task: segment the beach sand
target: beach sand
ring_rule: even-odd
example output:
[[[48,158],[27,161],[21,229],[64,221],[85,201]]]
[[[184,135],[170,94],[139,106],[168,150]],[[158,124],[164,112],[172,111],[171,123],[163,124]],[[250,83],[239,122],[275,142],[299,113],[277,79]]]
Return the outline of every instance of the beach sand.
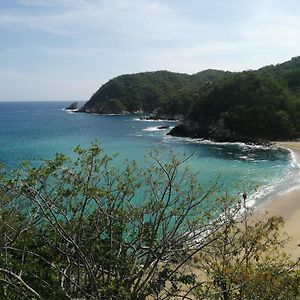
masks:
[[[300,243],[300,187],[276,197],[270,201],[265,204],[261,209],[266,210],[272,215],[279,215],[283,217],[285,222],[284,231],[290,236],[290,240],[285,247],[285,251],[290,254],[293,259],[298,259],[300,256],[300,246],[298,246]],[[280,145],[278,146],[292,150],[300,166],[300,142],[280,142],[276,144]]]

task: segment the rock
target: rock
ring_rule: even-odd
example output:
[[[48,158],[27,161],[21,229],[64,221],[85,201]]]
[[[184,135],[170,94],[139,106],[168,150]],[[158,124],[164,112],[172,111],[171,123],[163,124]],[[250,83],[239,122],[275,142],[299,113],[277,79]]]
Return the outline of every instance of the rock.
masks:
[[[73,111],[78,109],[78,102],[74,102],[70,104],[66,109],[66,110],[70,110]]]
[[[256,144],[268,146],[270,142],[264,139],[243,135],[237,133],[229,130],[220,125],[221,123],[209,126],[206,124],[195,123],[187,122],[183,122],[173,128],[167,135],[170,135],[180,137],[188,137],[193,138],[206,139],[217,142],[242,142],[248,144]]]
[[[159,126],[156,128],[161,129],[165,129],[169,128],[169,125],[162,125],[164,126]]]

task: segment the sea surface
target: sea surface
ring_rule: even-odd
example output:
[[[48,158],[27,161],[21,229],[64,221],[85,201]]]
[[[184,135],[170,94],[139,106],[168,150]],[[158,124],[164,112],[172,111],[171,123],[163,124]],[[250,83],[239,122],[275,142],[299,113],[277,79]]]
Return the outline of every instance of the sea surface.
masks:
[[[123,164],[124,159],[135,160],[142,166],[145,162],[145,158],[149,160],[149,151],[156,148],[162,153],[162,157],[167,157],[168,152],[172,150],[180,156],[193,154],[187,163],[192,172],[197,172],[199,181],[205,185],[218,181],[223,190],[239,196],[245,189],[249,195],[250,205],[258,204],[274,195],[295,188],[299,183],[299,168],[292,154],[288,151],[276,148],[270,148],[259,146],[250,146],[240,143],[213,143],[209,141],[204,141],[173,137],[166,135],[169,129],[158,129],[158,126],[167,125],[171,127],[175,126],[177,122],[140,120],[141,115],[96,115],[66,112],[64,108],[68,106],[71,102],[51,102],[0,102],[0,162],[4,163],[6,170],[16,169],[22,161],[30,161],[35,165],[43,159],[53,158],[56,153],[64,153],[72,157],[72,149],[76,146],[88,147],[93,142],[98,141],[106,153],[110,154],[119,153],[116,164]]]

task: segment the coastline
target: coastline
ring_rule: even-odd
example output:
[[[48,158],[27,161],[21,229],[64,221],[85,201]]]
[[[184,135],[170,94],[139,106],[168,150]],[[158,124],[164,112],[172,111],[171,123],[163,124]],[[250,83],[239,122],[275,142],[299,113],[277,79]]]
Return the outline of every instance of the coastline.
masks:
[[[266,203],[262,207],[258,208],[258,212],[264,211],[268,211],[272,215],[279,215],[283,217],[284,221],[284,226],[283,231],[289,235],[290,239],[285,247],[285,251],[294,259],[298,259],[300,256],[300,247],[298,246],[300,243],[300,185],[298,187],[284,194],[277,196]],[[298,142],[277,142],[276,144],[280,147],[287,149],[293,152],[297,162],[300,166],[300,141]]]

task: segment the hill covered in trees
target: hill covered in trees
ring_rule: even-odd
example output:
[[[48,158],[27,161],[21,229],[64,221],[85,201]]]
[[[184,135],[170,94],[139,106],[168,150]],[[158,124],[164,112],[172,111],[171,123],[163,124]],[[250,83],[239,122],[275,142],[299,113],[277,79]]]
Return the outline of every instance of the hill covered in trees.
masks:
[[[300,57],[296,57],[291,60],[282,64],[267,66],[255,71],[247,71],[238,73],[215,70],[206,70],[193,75],[174,73],[166,71],[149,72],[119,76],[109,81],[101,87],[81,109],[82,112],[104,114],[142,111],[151,113],[160,118],[181,118],[182,123],[174,128],[170,133],[171,135],[204,138],[220,141],[247,141],[291,139],[300,137]]]
[[[215,70],[206,70],[193,75],[183,74],[166,71],[148,72],[133,74],[119,76],[110,80],[102,86],[100,88],[80,110],[85,112],[105,114],[110,113],[118,113],[142,111],[151,113],[155,110],[159,109],[169,113],[170,104],[176,103],[176,108],[173,113],[185,114],[194,98],[197,98],[199,89],[201,89],[209,82],[230,76],[230,72],[219,71]]]

